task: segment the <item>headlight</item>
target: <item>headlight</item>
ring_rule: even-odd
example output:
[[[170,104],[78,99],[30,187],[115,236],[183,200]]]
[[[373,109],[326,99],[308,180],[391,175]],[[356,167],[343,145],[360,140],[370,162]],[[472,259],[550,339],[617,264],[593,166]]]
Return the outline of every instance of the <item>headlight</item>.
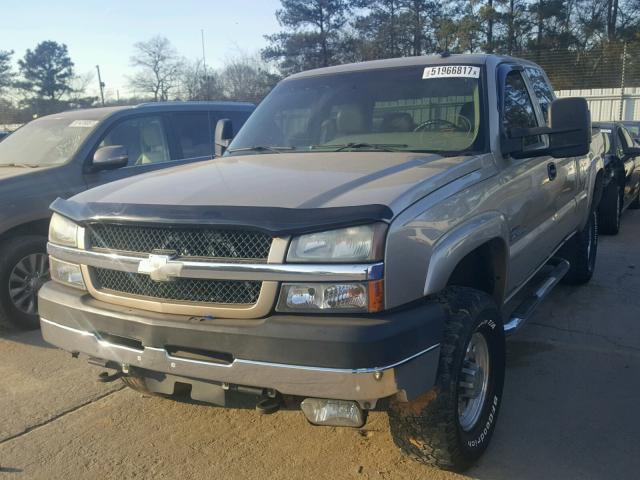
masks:
[[[287,262],[364,262],[380,260],[382,256],[382,250],[386,225],[382,224],[373,224],[339,229],[294,237],[288,250]]]
[[[66,262],[50,257],[50,272],[52,280],[77,288],[84,290],[86,289],[81,270],[79,265]]]
[[[51,220],[49,230],[49,241],[56,244],[73,247],[77,247],[77,239],[78,225],[66,218],[56,213],[54,213]]]
[[[337,313],[344,312],[377,312],[382,310],[384,306],[384,292],[382,279],[367,282],[355,283],[308,283],[282,284],[277,310],[281,312],[295,312],[324,313],[333,312]]]

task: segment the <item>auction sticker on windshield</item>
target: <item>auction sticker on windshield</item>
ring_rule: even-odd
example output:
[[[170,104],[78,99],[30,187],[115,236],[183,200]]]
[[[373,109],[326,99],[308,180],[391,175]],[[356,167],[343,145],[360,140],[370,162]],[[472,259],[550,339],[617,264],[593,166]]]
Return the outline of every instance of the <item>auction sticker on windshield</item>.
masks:
[[[424,79],[443,78],[457,78],[461,77],[466,78],[479,78],[480,72],[480,67],[475,66],[457,65],[445,65],[441,66],[425,67],[422,78]]]
[[[96,120],[74,120],[69,126],[69,127],[80,128],[91,128],[97,125],[98,121]]]

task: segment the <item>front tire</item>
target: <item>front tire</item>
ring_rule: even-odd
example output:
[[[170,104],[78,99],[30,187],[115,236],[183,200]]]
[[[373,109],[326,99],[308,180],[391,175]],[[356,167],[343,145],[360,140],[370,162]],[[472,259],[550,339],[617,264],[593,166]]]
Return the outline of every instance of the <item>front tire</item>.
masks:
[[[10,325],[25,330],[39,328],[39,322],[37,298],[38,289],[49,279],[49,272],[48,257],[46,253],[46,238],[41,236],[29,235],[9,239],[0,245],[0,324]]]
[[[597,254],[598,240],[598,216],[596,211],[592,211],[588,221],[583,230],[575,234],[561,249],[559,256],[568,260],[570,264],[570,268],[563,280],[564,283],[572,285],[579,285],[587,283],[593,276]]]
[[[433,390],[410,402],[401,402],[394,400],[390,403],[389,420],[393,440],[403,453],[417,461],[446,470],[463,471],[470,467],[486,450],[494,430],[501,402],[504,381],[505,361],[505,343],[503,327],[499,311],[491,297],[483,292],[464,287],[449,287],[439,296],[447,314],[436,383]]]

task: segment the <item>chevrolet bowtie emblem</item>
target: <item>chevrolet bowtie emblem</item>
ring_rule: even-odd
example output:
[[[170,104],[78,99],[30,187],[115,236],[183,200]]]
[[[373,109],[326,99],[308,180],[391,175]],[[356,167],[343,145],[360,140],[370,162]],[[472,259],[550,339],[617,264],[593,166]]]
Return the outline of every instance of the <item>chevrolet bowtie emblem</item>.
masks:
[[[138,273],[149,275],[152,280],[159,282],[166,282],[180,276],[183,264],[174,260],[172,256],[166,255],[162,255],[150,254],[148,258],[141,260],[138,267]]]

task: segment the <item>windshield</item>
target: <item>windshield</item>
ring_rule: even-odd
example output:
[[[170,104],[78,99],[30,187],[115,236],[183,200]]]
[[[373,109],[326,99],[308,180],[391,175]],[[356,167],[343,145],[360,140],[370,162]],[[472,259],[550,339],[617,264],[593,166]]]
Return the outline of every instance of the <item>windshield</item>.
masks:
[[[301,152],[318,151],[348,151],[354,149],[424,151],[451,153],[482,150],[481,81],[479,67],[463,66],[423,66],[326,75],[286,81],[279,84],[260,105],[233,141],[229,149],[230,154],[283,151]]]
[[[46,166],[60,165],[68,162],[75,153],[81,144],[97,124],[98,120],[85,120],[71,119],[67,117],[45,117],[31,122],[20,128],[10,135],[0,143],[0,165],[13,165]]]

